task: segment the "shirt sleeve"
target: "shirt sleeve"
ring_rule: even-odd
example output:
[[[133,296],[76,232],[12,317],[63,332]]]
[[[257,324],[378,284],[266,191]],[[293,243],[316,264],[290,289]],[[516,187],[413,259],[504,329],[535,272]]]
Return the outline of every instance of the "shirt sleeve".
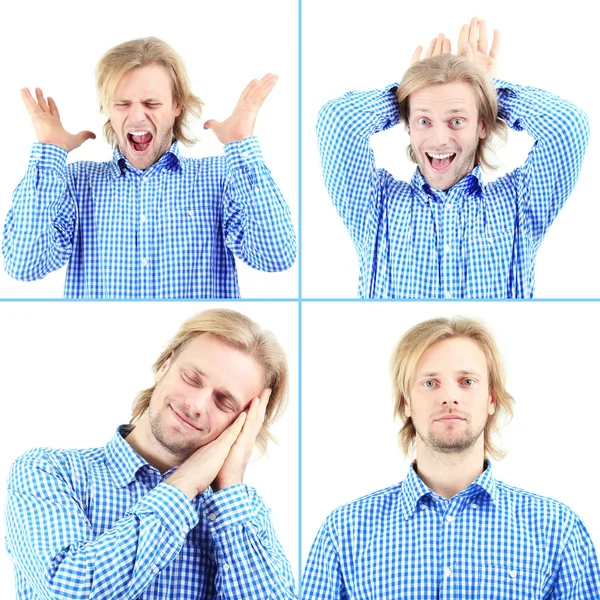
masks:
[[[254,489],[243,485],[234,485],[211,495],[202,497],[202,507],[208,521],[211,533],[215,543],[215,559],[217,566],[217,573],[215,579],[216,597],[222,600],[231,600],[239,598],[282,599],[293,599],[297,597],[290,565],[276,536],[271,522],[268,510]]]
[[[69,189],[66,162],[68,153],[63,149],[50,144],[34,143],[32,150],[27,173],[14,192],[11,206],[7,214],[4,230],[2,247],[5,268],[9,275],[19,280],[27,281],[40,279],[49,273],[63,266],[71,256],[72,244],[77,218],[77,207]]]
[[[253,268],[269,272],[282,271],[288,268],[294,263],[296,256],[296,237],[289,208],[266,166],[256,137],[250,137],[238,142],[230,143],[225,146],[226,171],[223,204],[223,217],[226,245],[238,258]]]
[[[600,568],[597,555],[588,531],[580,520],[576,519],[574,526],[567,540],[561,555],[557,578],[549,600],[587,600],[593,598],[600,598]]]
[[[330,517],[321,527],[311,548],[304,571],[301,586],[300,600],[347,600],[348,596],[345,587],[342,574],[336,536],[332,529]]]
[[[512,130],[519,131],[525,130],[535,141],[523,167],[516,169],[510,176],[514,178],[520,198],[524,198],[524,208],[528,215],[534,244],[539,244],[573,189],[578,178],[589,139],[589,124],[586,114],[574,104],[540,89],[512,84],[499,79],[491,79],[498,91],[499,115]]]
[[[317,121],[317,132],[324,179],[329,194],[353,241],[358,253],[362,255],[369,242],[375,236],[381,208],[382,189],[386,172],[376,168],[373,152],[370,146],[370,137],[399,123],[400,115],[397,101],[394,93],[395,85],[381,90],[366,92],[350,92],[328,103],[320,110]]]
[[[87,500],[77,496],[68,481],[68,474],[42,449],[25,454],[13,464],[9,477],[6,515],[7,531],[6,544],[15,566],[38,596],[45,600],[104,598],[111,599],[138,598],[157,576],[179,553],[190,530],[198,521],[198,515],[184,493],[167,483],[159,484],[138,502],[111,528],[95,536],[82,504]]]

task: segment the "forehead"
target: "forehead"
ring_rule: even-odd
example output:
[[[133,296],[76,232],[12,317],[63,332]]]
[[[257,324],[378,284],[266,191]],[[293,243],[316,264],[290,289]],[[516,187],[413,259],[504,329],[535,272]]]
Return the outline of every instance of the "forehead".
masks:
[[[477,111],[476,100],[474,92],[472,88],[468,83],[462,82],[454,82],[452,83],[428,85],[414,92],[409,95],[409,104],[411,113],[418,112],[440,112],[467,111],[473,113]]]
[[[488,369],[487,360],[485,354],[478,344],[470,339],[462,337],[456,337],[437,342],[428,348],[421,356],[416,367],[416,373],[430,372],[451,373],[455,371],[465,371],[486,374]]]
[[[160,65],[153,64],[141,67],[137,67],[124,74],[118,82],[115,88],[114,94],[114,98],[121,99],[135,99],[140,98],[144,99],[158,97],[171,97],[171,82],[166,68]]]

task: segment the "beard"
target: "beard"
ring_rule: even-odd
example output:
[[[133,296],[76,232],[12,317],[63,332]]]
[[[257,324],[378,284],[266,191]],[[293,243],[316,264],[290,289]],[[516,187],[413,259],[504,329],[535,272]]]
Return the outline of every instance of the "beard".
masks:
[[[431,449],[439,453],[446,454],[460,454],[472,448],[480,438],[485,428],[485,424],[474,429],[470,427],[462,432],[449,431],[442,434],[434,433],[430,431],[425,433],[417,431],[417,435],[421,438],[424,444]]]

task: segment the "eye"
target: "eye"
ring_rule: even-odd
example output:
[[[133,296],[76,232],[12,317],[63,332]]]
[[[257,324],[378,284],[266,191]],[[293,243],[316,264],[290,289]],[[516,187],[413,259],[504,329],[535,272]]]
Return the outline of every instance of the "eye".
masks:
[[[426,380],[428,381],[423,382],[423,386],[427,388],[434,388],[436,385],[435,381],[431,380]]]
[[[234,410],[227,398],[219,396],[216,396],[214,399],[215,403],[219,409],[223,411],[224,412],[231,412]]]
[[[474,379],[470,378],[468,378],[463,380],[463,385],[470,387],[474,385],[476,383]]]
[[[129,103],[116,103],[115,106],[120,107],[128,107],[129,105]]]
[[[181,374],[182,380],[187,384],[191,386],[197,387],[201,387],[202,386],[202,382],[198,379],[192,375],[182,370]]]
[[[457,127],[461,126],[464,122],[464,119],[460,118],[457,118],[452,120],[452,125],[456,127]]]
[[[428,124],[429,122],[430,121],[426,118],[422,117],[423,118],[419,118],[417,122],[418,124],[424,126]]]
[[[145,103],[145,107],[146,106],[149,108],[156,108],[161,106],[161,104],[159,103]]]

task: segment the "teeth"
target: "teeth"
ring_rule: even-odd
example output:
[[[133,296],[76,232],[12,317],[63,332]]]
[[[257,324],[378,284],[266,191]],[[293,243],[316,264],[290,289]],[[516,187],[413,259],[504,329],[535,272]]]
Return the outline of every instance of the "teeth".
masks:
[[[448,158],[453,155],[455,153],[439,154],[426,153],[432,158],[437,159],[441,159]]]
[[[147,134],[151,132],[145,131],[135,131],[129,133],[133,136],[142,136]]]

